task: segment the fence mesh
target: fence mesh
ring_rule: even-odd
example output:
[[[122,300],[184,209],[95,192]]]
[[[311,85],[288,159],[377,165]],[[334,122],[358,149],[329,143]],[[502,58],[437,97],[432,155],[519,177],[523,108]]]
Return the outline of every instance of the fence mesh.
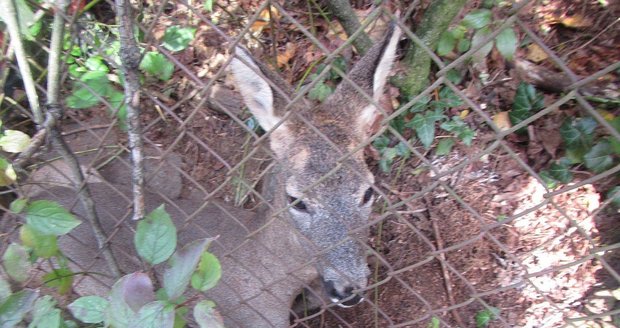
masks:
[[[163,203],[179,229],[179,246],[201,237],[217,237],[210,246],[223,264],[223,275],[217,288],[204,294],[215,301],[228,327],[279,327],[283,308],[287,325],[302,327],[549,327],[604,327],[618,324],[618,212],[618,153],[613,151],[620,139],[617,121],[619,53],[599,57],[597,37],[611,34],[603,40],[618,40],[617,10],[587,1],[571,3],[582,15],[592,9],[595,23],[581,16],[593,39],[559,42],[554,29],[574,28],[563,22],[543,28],[542,18],[553,3],[533,1],[494,5],[486,25],[466,28],[449,51],[431,50],[415,29],[428,13],[426,1],[355,5],[361,25],[354,34],[380,40],[393,22],[403,31],[393,72],[406,75],[407,48],[419,47],[429,55],[433,66],[428,87],[412,97],[403,97],[392,78],[378,107],[382,115],[366,139],[344,150],[336,139],[297,110],[307,98],[317,104],[332,92],[338,81],[354,81],[345,73],[360,59],[359,51],[321,2],[231,1],[135,2],[134,26],[142,53],[140,101],[148,212]],[[370,272],[363,302],[349,309],[341,308],[324,296],[323,286],[307,279],[326,253],[351,239],[318,251],[316,245],[303,247],[303,257],[294,249],[312,242],[285,218],[296,205],[277,192],[282,182],[265,179],[284,165],[269,146],[269,138],[283,138],[276,130],[264,131],[246,107],[230,74],[231,54],[239,44],[292,85],[297,93],[287,101],[285,118],[306,126],[330,153],[338,154],[338,165],[325,171],[325,175],[302,186],[306,195],[321,193],[320,184],[346,171],[356,171],[351,177],[371,184],[375,195],[372,214],[363,226],[352,227],[350,236],[368,256]],[[150,269],[133,252],[134,223],[131,166],[120,60],[118,31],[113,2],[99,2],[82,15],[67,14],[63,54],[63,100],[62,136],[79,163],[89,189],[120,273]],[[56,200],[86,222],[59,241],[75,276],[70,299],[77,295],[102,294],[114,283],[113,273],[88,224],[88,214],[75,187],[75,174],[53,147],[44,147],[27,167],[28,177],[4,195]],[[10,89],[11,80],[19,80],[17,64],[12,64],[9,47],[5,46],[6,83],[3,104],[4,122],[14,129],[29,129],[20,122],[32,117],[20,86]],[[46,35],[29,44],[39,97],[46,98],[45,71],[41,66],[50,51]],[[22,217],[8,214],[3,223],[4,247],[17,238]],[[512,60],[501,57],[499,40],[512,30],[520,44]],[[41,286],[45,273],[63,264],[55,261],[39,261],[37,275],[26,284]],[[449,27],[456,31],[468,13],[488,13],[472,2],[466,4]],[[350,164],[350,158],[364,157],[375,177],[374,182]],[[530,111],[518,119],[509,119],[517,110],[518,97],[524,97]],[[589,147],[577,155],[569,143],[581,143]],[[430,132],[432,144],[424,146],[425,134]],[[536,85],[538,91],[529,90],[521,81]],[[52,7],[38,6],[42,14]]]

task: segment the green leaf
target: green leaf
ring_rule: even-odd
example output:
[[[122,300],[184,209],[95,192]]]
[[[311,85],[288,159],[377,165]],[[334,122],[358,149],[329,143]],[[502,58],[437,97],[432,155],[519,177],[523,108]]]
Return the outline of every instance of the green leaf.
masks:
[[[134,237],[134,242],[137,252],[143,259],[152,264],[162,263],[170,257],[176,248],[177,237],[176,228],[169,215],[166,211],[164,205],[160,205],[137,224],[136,233]]]
[[[162,46],[171,51],[180,51],[186,49],[190,43],[194,40],[196,29],[197,28],[189,27],[172,26],[167,28],[163,37],[163,41]]]
[[[0,157],[0,186],[4,187],[10,185],[16,181],[17,177],[12,165],[9,161],[2,157]]]
[[[436,109],[445,109],[450,108],[457,107],[463,104],[463,100],[453,91],[448,87],[443,87],[439,92],[439,100],[431,102],[432,107]]]
[[[549,189],[553,189],[557,187],[559,183],[559,181],[552,177],[552,176],[548,170],[544,170],[538,173],[540,177],[543,181],[545,186]]]
[[[79,298],[67,306],[74,317],[84,323],[98,323],[103,321],[105,317],[105,312],[109,304],[107,300],[101,297],[97,296],[85,296]]]
[[[127,113],[124,93],[114,90],[109,93],[109,102],[112,107],[110,113],[116,113],[117,119],[118,117],[119,126],[122,130],[126,131],[128,126],[127,117]]]
[[[435,153],[437,156],[441,156],[449,154],[452,148],[455,143],[454,139],[450,138],[444,138],[439,141],[436,148]]]
[[[34,302],[38,296],[38,291],[28,289],[24,289],[9,296],[0,306],[0,324],[2,328],[9,328],[14,327],[23,320],[25,314],[31,310]]]
[[[593,138],[593,133],[597,125],[596,121],[592,118],[589,117],[572,120],[574,119],[566,119],[560,127],[560,134],[566,145],[567,151],[567,156],[571,159],[573,163],[579,163],[583,161],[583,157],[591,149]]]
[[[74,273],[67,268],[62,268],[58,269],[54,269],[49,273],[43,276],[43,280],[46,286],[58,289],[57,290],[59,294],[65,294],[71,289],[73,280]]]
[[[480,9],[473,11],[464,17],[461,23],[467,27],[475,29],[479,29],[484,27],[490,24],[492,17],[492,12],[487,9]]]
[[[12,201],[9,207],[10,211],[13,213],[18,214],[22,212],[27,204],[27,199],[21,198]]]
[[[2,258],[3,262],[3,266],[7,274],[14,280],[18,282],[22,282],[26,281],[29,277],[30,264],[28,260],[29,256],[27,250],[21,245],[15,243],[11,243],[6,250]]]
[[[320,102],[322,102],[326,100],[328,96],[332,94],[334,90],[329,86],[328,85],[321,81],[314,85],[314,87],[310,90],[308,94],[308,98],[311,100],[317,100]]]
[[[105,62],[101,56],[93,56],[89,58],[85,61],[84,65],[88,70],[93,71],[105,72],[105,73],[109,72],[109,69]]]
[[[457,49],[459,53],[464,53],[470,49],[471,45],[471,41],[469,39],[463,38],[465,39],[460,39],[457,45]]]
[[[375,148],[380,152],[381,152],[386,148],[389,146],[390,141],[389,137],[388,137],[384,135],[380,135],[382,136],[378,136],[372,143]]]
[[[430,322],[429,323],[427,327],[430,328],[440,328],[440,320],[436,317],[432,317]]]
[[[34,25],[36,18],[33,12],[30,7],[25,0],[17,0],[14,2],[17,12],[16,16],[19,27],[19,33],[23,36],[28,40],[34,40],[34,36],[29,28]],[[3,12],[7,12],[4,9]]]
[[[477,328],[482,328],[487,327],[489,323],[493,320],[499,315],[500,311],[499,309],[493,307],[490,309],[486,309],[478,312],[475,317],[476,323]]]
[[[473,54],[472,59],[474,63],[481,63],[485,61],[487,55],[492,51],[493,47],[493,42],[489,41],[483,45],[480,49]],[[474,48],[478,47],[491,33],[491,32],[487,27],[477,30],[472,38],[471,47]]]
[[[191,278],[191,284],[194,289],[198,290],[203,292],[212,288],[215,286],[221,277],[221,265],[217,257],[209,252],[204,252],[201,257],[200,264],[199,262],[198,268]]]
[[[588,152],[584,156],[584,162],[586,167],[595,173],[600,173],[612,167],[613,165],[612,151],[611,146],[609,142],[605,140],[601,140]]]
[[[40,298],[36,300],[32,314],[33,318],[31,323],[28,326],[28,328],[57,328],[61,327],[62,321],[61,313],[59,309],[55,308],[56,302],[50,295],[45,295]]]
[[[24,245],[32,249],[33,249],[34,255],[40,258],[49,258],[60,254],[57,242],[57,236],[53,235],[47,235],[41,234],[32,228],[30,225],[26,224],[20,228],[20,239]]]
[[[517,46],[518,42],[516,34],[512,28],[508,27],[501,31],[497,36],[495,41],[497,49],[503,57],[508,60],[512,60],[516,51]]]
[[[80,78],[81,83],[77,82],[75,83],[71,94],[66,101],[68,107],[76,109],[80,109],[92,107],[96,105],[107,95],[111,88],[111,85],[106,72],[97,70],[98,71],[89,71],[83,74]]]
[[[3,275],[0,275],[0,304],[2,304],[12,293],[10,284],[6,281]]]
[[[570,172],[568,164],[564,163],[555,163],[551,164],[548,170],[550,176],[556,180],[562,183],[567,183],[571,181],[572,181],[573,177],[572,173]]]
[[[213,239],[201,239],[193,242],[174,253],[168,262],[169,266],[164,272],[163,277],[163,285],[169,300],[173,300],[182,295],[190,281],[191,277],[199,262],[203,253],[207,248],[212,240]]]
[[[105,314],[105,320],[106,326],[111,326],[117,328],[133,328],[132,321],[137,313],[142,307],[155,299],[152,282],[146,273],[137,272],[122,277],[114,284],[110,292],[109,305]]]
[[[32,229],[41,234],[46,235],[63,235],[69,232],[82,222],[78,220],[64,208],[56,202],[45,200],[38,200],[29,204],[26,209],[26,220]]]
[[[522,82],[518,86],[513,103],[513,107],[509,114],[509,118],[512,124],[515,125],[525,120],[537,111],[544,107],[544,97],[540,92],[539,94],[532,85]]]
[[[194,306],[193,314],[194,318],[198,324],[200,328],[224,328],[223,320],[220,314],[214,309],[215,303],[211,301],[207,300],[202,300]]]
[[[213,0],[205,0],[204,5],[203,5],[205,10],[207,10],[209,12],[213,12]]]
[[[445,114],[444,116],[439,109],[434,111],[429,111],[424,114],[416,114],[412,120],[406,125],[416,130],[416,134],[424,146],[428,149],[432,143],[434,139],[435,133],[435,122],[445,118]]]
[[[444,56],[450,53],[454,48],[456,44],[456,40],[452,32],[446,30],[441,36],[438,43],[436,53],[440,56]]]
[[[397,155],[405,159],[409,158],[411,153],[411,152],[407,143],[400,141],[395,147],[395,149],[397,153]]]
[[[139,68],[148,74],[153,76],[163,81],[170,80],[174,71],[174,65],[162,54],[158,52],[147,52],[140,63]]]
[[[25,150],[29,146],[30,142],[30,137],[26,134],[20,131],[16,130],[5,130],[4,134],[0,138],[0,147],[5,151],[11,153],[19,153]]]
[[[468,146],[470,146],[476,134],[475,131],[468,127],[468,125],[458,116],[453,116],[450,121],[443,122],[440,126],[445,131],[451,132],[465,144]]]
[[[131,327],[140,328],[164,328],[173,327],[174,323],[174,306],[162,301],[154,301],[143,306],[138,312],[135,318],[132,322]]]

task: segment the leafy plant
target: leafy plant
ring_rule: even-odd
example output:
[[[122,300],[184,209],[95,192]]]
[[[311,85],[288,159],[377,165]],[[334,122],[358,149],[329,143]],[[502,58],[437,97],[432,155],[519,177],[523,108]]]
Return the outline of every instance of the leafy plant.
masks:
[[[476,325],[477,328],[483,328],[488,326],[490,322],[496,318],[499,315],[500,311],[498,308],[492,307],[489,309],[485,309],[478,312],[477,313],[475,317]]]
[[[20,153],[26,149],[30,144],[30,137],[26,134],[17,130],[5,129],[0,132],[0,149],[5,152],[15,154]],[[17,175],[10,160],[0,155],[0,187],[7,186],[13,183],[17,180]],[[0,121],[0,129],[2,126],[2,121]]]
[[[437,128],[450,133],[452,137],[443,138],[437,143],[436,155],[447,155],[456,143],[456,139],[460,140],[469,147],[477,133],[466,124],[461,117],[457,116],[450,117],[444,114],[447,109],[461,106],[464,101],[448,87],[442,87],[437,94],[438,98],[432,100],[428,97],[423,98],[412,106],[409,111],[391,121],[390,124],[396,131],[402,135],[406,128],[413,130],[417,138],[426,149],[430,149],[435,139]],[[380,153],[379,167],[384,172],[389,172],[393,162],[398,156],[405,159],[410,156],[409,146],[401,141],[397,143],[393,142],[387,134],[374,139],[373,145]],[[407,143],[412,144],[415,140],[411,138]]]
[[[473,11],[466,15],[457,26],[442,33],[437,48],[437,54],[441,56],[446,56],[456,49],[458,53],[463,53],[467,51],[472,47],[476,47],[489,35],[494,28],[494,25],[499,25],[500,22],[493,21],[493,15],[490,9],[482,8]],[[481,62],[495,46],[502,56],[509,60],[513,59],[518,43],[518,38],[513,27],[509,27],[502,30],[493,41],[488,43],[483,46],[473,55],[474,61]]]
[[[518,124],[530,117],[533,114],[540,110],[544,107],[544,96],[540,93],[531,85],[524,82],[519,82],[513,102],[513,107],[509,114],[509,118],[512,125]],[[526,131],[522,127],[518,132]]]
[[[334,69],[330,69],[329,73],[322,77],[320,81],[316,83],[312,89],[308,92],[308,98],[312,100],[318,100],[319,102],[323,102],[330,95],[334,92],[336,83],[341,80],[340,76]],[[343,57],[338,57],[333,61],[332,66],[338,68],[341,72],[346,72],[346,63]],[[309,75],[308,78],[313,81],[318,78],[321,73],[328,67],[324,64],[319,64],[316,69],[316,72]]]
[[[180,51],[186,49],[190,43],[194,40],[196,29],[197,28],[189,27],[171,26],[166,29],[162,42],[162,46],[171,51]]]

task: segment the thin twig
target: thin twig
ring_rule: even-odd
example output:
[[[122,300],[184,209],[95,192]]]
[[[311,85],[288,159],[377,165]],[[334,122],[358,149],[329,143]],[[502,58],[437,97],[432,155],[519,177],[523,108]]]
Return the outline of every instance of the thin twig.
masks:
[[[0,0],[1,7],[3,8],[0,12],[0,16],[7,26],[11,40],[11,43],[15,52],[15,56],[17,60],[30,108],[34,115],[34,120],[37,125],[43,124],[43,116],[40,108],[38,96],[28,61],[28,57],[24,48],[19,29],[19,25],[17,19],[17,13],[14,4],[12,0]]]
[[[139,220],[145,216],[144,192],[143,156],[141,130],[139,117],[140,111],[140,89],[139,77],[137,73],[141,56],[136,41],[133,30],[133,20],[131,14],[131,6],[128,0],[115,0],[116,13],[119,20],[119,28],[121,67],[126,83],[124,84],[125,100],[127,111],[129,147],[131,151],[132,165],[133,200],[134,208],[133,220]]]
[[[54,148],[62,157],[64,161],[70,169],[73,176],[72,181],[77,193],[78,198],[82,205],[85,211],[85,217],[89,222],[99,247],[112,275],[116,277],[120,277],[120,271],[116,262],[107,244],[107,237],[100,223],[95,207],[89,187],[86,182],[78,161],[74,154],[65,142],[58,128],[58,123],[62,116],[62,108],[59,102],[61,54],[65,23],[63,17],[68,4],[67,0],[57,0],[56,4],[48,64],[47,107],[45,126],[40,126],[40,131],[46,131]]]
[[[444,247],[443,239],[441,237],[437,222],[439,218],[435,215],[430,197],[427,194],[424,198],[428,210],[434,233],[438,250],[442,250]],[[445,262],[446,260],[445,253],[439,253],[441,267],[445,285],[446,291],[447,296],[451,307],[457,304],[454,297],[452,290],[452,285],[450,275],[446,267]],[[462,319],[459,314],[457,309],[453,309],[450,311],[456,322],[459,327],[466,327]]]

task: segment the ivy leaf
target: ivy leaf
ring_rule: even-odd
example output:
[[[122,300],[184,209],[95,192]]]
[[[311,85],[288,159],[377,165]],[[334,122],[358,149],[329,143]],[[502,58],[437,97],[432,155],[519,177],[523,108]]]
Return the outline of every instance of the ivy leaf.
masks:
[[[194,40],[196,29],[197,28],[189,27],[172,26],[167,28],[163,37],[163,41],[162,46],[171,51],[180,51],[186,49],[190,43]]]
[[[418,137],[424,146],[424,147],[428,149],[432,143],[434,139],[435,133],[435,121],[427,118],[424,114],[415,114],[414,118],[406,125],[414,129],[415,129],[417,137]]]
[[[588,152],[584,156],[584,162],[586,167],[595,173],[600,173],[612,167],[613,165],[612,151],[610,143],[606,140],[601,140]]]
[[[579,163],[583,161],[583,157],[591,148],[593,140],[593,133],[597,125],[596,121],[592,118],[589,117],[572,120],[574,119],[566,119],[560,127],[560,134],[566,145],[567,151],[567,156],[571,159],[573,163]]]
[[[68,305],[69,311],[70,310],[74,317],[84,323],[98,323],[103,321],[105,317],[105,311],[109,304],[107,300],[101,297],[92,295],[94,296],[87,296],[81,297],[75,300],[75,301]]]
[[[324,102],[327,97],[333,93],[333,89],[329,86],[323,82],[321,81],[314,85],[314,87],[310,90],[308,94],[308,98],[312,100],[317,100],[320,102]]]
[[[174,71],[174,65],[162,54],[158,52],[147,52],[140,63],[139,68],[145,72],[163,81],[170,80]]]
[[[111,85],[107,77],[107,73],[104,71],[90,71],[83,74],[80,78],[81,83],[76,81],[71,94],[66,100],[67,106],[74,109],[82,109],[92,107],[98,104],[102,98],[107,95],[111,87]]]
[[[0,147],[5,151],[11,153],[19,153],[23,151],[27,148],[30,143],[30,137],[26,134],[20,131],[16,130],[5,130],[3,135],[0,138]]]
[[[465,26],[471,28],[475,29],[479,29],[484,27],[490,24],[492,17],[492,12],[488,9],[479,9],[474,11],[473,11],[464,17],[461,23]]]
[[[500,311],[499,309],[493,307],[490,309],[486,309],[478,312],[475,317],[476,324],[477,328],[482,328],[487,327],[489,323],[493,320],[499,315]]]
[[[58,269],[54,269],[49,273],[43,276],[44,284],[49,287],[56,288],[59,294],[65,294],[71,289],[73,280],[74,273],[67,268],[62,268]]]
[[[34,302],[38,296],[38,292],[30,289],[24,289],[9,296],[0,306],[0,322],[3,328],[13,327],[22,321],[26,313],[27,313],[32,309]]]
[[[137,252],[143,259],[152,264],[162,263],[170,257],[176,248],[177,237],[176,228],[169,215],[165,210],[164,204],[150,213],[142,220],[138,223],[134,238],[134,242]]]
[[[200,328],[224,328],[223,320],[220,314],[214,309],[215,303],[211,301],[207,300],[199,301],[194,308],[193,315]]]
[[[84,65],[88,70],[92,71],[109,72],[109,69],[105,62],[101,56],[91,56],[85,61]]]
[[[555,163],[551,164],[548,170],[550,176],[556,180],[562,183],[567,183],[573,180],[573,176],[569,169],[569,165],[565,163],[559,163]]]
[[[450,53],[454,48],[456,44],[456,40],[452,32],[447,30],[442,33],[442,34],[439,40],[436,51],[438,56],[444,56]]]
[[[201,239],[193,242],[174,253],[168,262],[169,266],[164,272],[163,277],[163,285],[169,300],[173,300],[181,296],[187,287],[194,271],[195,271],[203,253],[211,243],[212,239]]]
[[[451,150],[455,143],[454,139],[450,138],[444,138],[439,141],[436,148],[435,153],[437,156],[441,156],[449,154]]]
[[[29,204],[26,209],[26,220],[29,226],[38,233],[45,235],[55,235],[57,236],[66,234],[82,222],[78,220],[64,208],[56,202],[45,200],[38,200]]]
[[[552,176],[548,170],[544,170],[540,172],[539,171],[539,175],[547,189],[553,189],[557,187],[559,183],[559,181],[552,177]]]
[[[204,252],[201,257],[200,264],[199,262],[198,268],[191,278],[191,284],[194,289],[198,290],[203,292],[212,288],[215,286],[221,277],[221,265],[217,257],[209,252]]]
[[[445,109],[450,108],[457,107],[463,104],[463,100],[453,91],[448,87],[443,87],[439,92],[439,100],[431,102],[432,107],[435,109]]]
[[[509,118],[512,124],[515,125],[527,119],[534,113],[544,107],[544,97],[540,92],[539,94],[532,85],[522,82],[518,86],[513,103],[513,107],[509,114]],[[520,129],[519,132],[524,131],[524,129]]]
[[[16,243],[11,243],[6,250],[2,258],[3,262],[3,266],[7,274],[14,280],[18,282],[22,282],[26,281],[29,277],[28,271],[30,270],[30,264],[28,260],[29,256],[27,250],[23,246]]]
[[[512,60],[514,56],[517,46],[518,42],[516,33],[512,28],[508,27],[501,31],[497,36],[495,41],[497,49],[504,58],[508,60]]]

